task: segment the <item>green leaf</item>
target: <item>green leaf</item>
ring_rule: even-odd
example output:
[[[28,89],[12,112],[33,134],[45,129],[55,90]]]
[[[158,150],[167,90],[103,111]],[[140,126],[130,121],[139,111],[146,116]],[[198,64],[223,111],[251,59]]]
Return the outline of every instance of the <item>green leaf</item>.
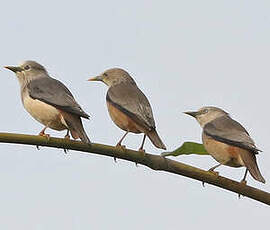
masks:
[[[161,153],[161,156],[165,157],[166,156],[171,156],[188,155],[192,154],[203,155],[209,155],[207,151],[205,149],[203,145],[204,144],[201,144],[193,142],[185,142],[184,144],[175,150],[171,152],[165,152]]]

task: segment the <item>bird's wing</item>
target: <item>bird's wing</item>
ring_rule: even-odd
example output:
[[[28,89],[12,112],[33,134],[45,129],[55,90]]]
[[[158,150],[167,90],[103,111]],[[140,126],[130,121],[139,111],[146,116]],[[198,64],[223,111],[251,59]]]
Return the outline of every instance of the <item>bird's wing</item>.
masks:
[[[246,149],[256,154],[260,151],[255,145],[254,141],[252,139],[249,135],[248,133],[242,125],[228,116],[222,116],[210,122],[204,126],[203,130],[206,134],[210,136],[216,140],[224,143],[239,147],[245,149]]]
[[[37,99],[41,101],[56,107],[66,112],[68,112],[88,119],[89,115],[85,113],[79,105],[75,100],[73,96],[66,86],[58,80],[48,77],[45,78],[41,78],[34,80],[33,80],[29,83],[27,87],[30,95],[33,99]]]
[[[116,85],[109,88],[106,99],[113,105],[130,117],[137,123],[148,130],[152,130],[155,126],[155,122],[153,116],[152,110],[150,104],[148,100],[141,90],[135,84],[129,83],[121,83]]]

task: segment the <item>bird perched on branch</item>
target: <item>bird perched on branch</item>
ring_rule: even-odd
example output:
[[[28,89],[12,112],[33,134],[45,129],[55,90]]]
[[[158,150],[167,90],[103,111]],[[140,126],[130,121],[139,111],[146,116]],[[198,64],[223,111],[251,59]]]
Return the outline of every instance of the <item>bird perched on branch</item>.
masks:
[[[135,82],[131,76],[125,70],[118,68],[115,68],[107,70],[100,75],[89,79],[89,81],[101,81],[105,83],[109,88],[107,93],[106,100],[109,113],[114,123],[120,128],[126,132],[120,140],[116,146],[121,146],[121,143],[126,136],[129,132],[136,133],[144,133],[143,140],[139,150],[144,152],[143,146],[147,135],[151,141],[157,148],[166,149],[166,148],[156,131],[155,121],[154,120],[152,110],[149,102],[147,98],[143,93],[137,86]]]
[[[91,143],[82,125],[81,117],[89,119],[89,115],[83,111],[79,104],[76,101],[71,93],[65,85],[59,81],[49,76],[45,68],[35,61],[26,61],[18,66],[6,66],[4,67],[14,72],[19,80],[21,91],[21,99],[25,108],[30,114],[34,118],[45,126],[38,135],[49,137],[49,135],[44,133],[47,127],[58,131],[67,129],[67,133],[65,137],[69,139],[69,130],[74,139],[80,138],[84,143]]]
[[[208,153],[217,161],[220,163],[208,170],[211,171],[222,165],[225,165],[233,167],[247,167],[244,176],[241,182],[246,183],[247,170],[255,180],[265,183],[265,180],[261,174],[256,161],[256,155],[260,150],[256,147],[254,142],[251,138],[249,134],[243,126],[236,121],[231,118],[228,113],[219,108],[215,107],[204,107],[195,112],[184,112],[187,114],[195,118],[203,129],[202,136],[203,144]]]

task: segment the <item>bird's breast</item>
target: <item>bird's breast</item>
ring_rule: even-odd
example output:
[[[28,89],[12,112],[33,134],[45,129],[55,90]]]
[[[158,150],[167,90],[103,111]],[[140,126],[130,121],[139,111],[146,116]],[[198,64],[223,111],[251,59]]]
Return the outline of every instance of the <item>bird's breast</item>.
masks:
[[[22,101],[25,108],[29,113],[32,117],[44,125],[56,130],[63,130],[67,128],[67,126],[59,110],[54,107],[39,100],[31,98],[28,94],[24,94],[22,98]]]
[[[114,106],[113,104],[108,101],[107,100],[107,105],[110,116],[115,124],[120,128],[126,131],[132,132],[135,133],[141,133],[145,132],[142,127],[141,127],[135,122],[126,114],[119,109]]]
[[[217,161],[222,164],[227,165],[233,167],[239,167],[244,166],[243,160],[242,160],[241,156],[240,151],[247,151],[247,150],[218,141],[209,136],[204,133],[203,133],[202,137],[204,146],[208,153]]]

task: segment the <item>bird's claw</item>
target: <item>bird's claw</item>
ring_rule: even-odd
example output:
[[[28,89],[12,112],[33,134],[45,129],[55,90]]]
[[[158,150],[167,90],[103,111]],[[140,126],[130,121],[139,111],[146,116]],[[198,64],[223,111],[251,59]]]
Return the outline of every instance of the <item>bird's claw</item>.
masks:
[[[240,184],[244,186],[246,186],[247,182],[247,181],[243,179],[243,180],[240,181]],[[238,194],[238,199],[242,198],[241,197],[241,194]],[[243,195],[242,194],[242,196],[243,196]]]
[[[215,171],[213,170],[215,169],[209,169],[208,171],[216,175],[217,176],[219,176],[219,172]]]
[[[126,149],[126,146],[124,145],[119,144],[121,143],[117,143],[116,147],[123,149]]]
[[[247,184],[247,181],[246,180],[242,180],[241,179],[240,184],[245,185]]]
[[[213,168],[209,169],[208,172],[210,172],[216,175],[217,176],[219,176],[219,172],[213,170],[215,169]],[[203,180],[202,185],[204,187],[205,187],[205,183]]]
[[[137,150],[143,154],[143,157],[145,157],[145,150],[143,148],[139,148],[141,149]]]
[[[48,141],[50,139],[50,135],[48,134],[43,133],[45,132],[41,132],[40,131],[39,136],[46,137]]]

